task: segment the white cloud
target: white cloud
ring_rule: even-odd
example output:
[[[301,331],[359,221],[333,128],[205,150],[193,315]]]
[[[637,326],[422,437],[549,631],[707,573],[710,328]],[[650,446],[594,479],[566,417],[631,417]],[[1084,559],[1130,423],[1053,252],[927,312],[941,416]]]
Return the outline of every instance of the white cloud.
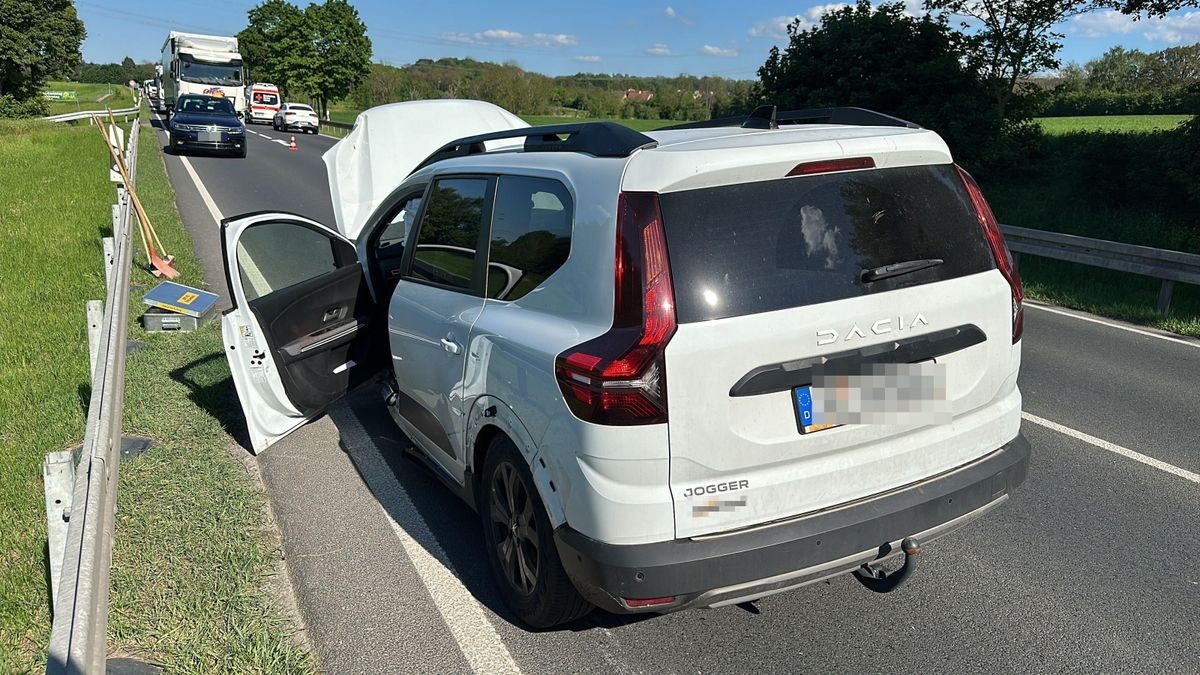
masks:
[[[645,54],[652,56],[672,56],[672,51],[668,45],[661,43],[656,43],[645,50]]]
[[[1133,31],[1136,27],[1134,20],[1129,16],[1113,10],[1096,11],[1076,16],[1071,19],[1072,32],[1086,37],[1093,38],[1114,34],[1126,34]]]
[[[774,39],[783,39],[787,38],[787,34],[786,27],[795,20],[804,18],[797,15],[795,16],[780,16],[758,22],[751,27],[748,31],[748,35],[752,37],[768,37]]]
[[[674,19],[677,15],[676,11],[670,6],[667,6],[663,11],[666,16]]]
[[[724,57],[736,57],[738,53],[737,49],[729,48],[728,49],[706,44],[703,46],[701,51],[706,55]]]
[[[1148,18],[1137,21],[1112,9],[1098,12],[1092,12],[1074,17],[1070,23],[1071,32],[1084,37],[1095,38],[1118,34],[1122,35],[1137,32],[1152,42],[1175,45],[1200,42],[1200,12],[1194,11],[1171,14],[1161,18]]]
[[[748,35],[752,37],[763,37],[778,40],[782,40],[788,38],[787,27],[794,21],[799,20],[799,28],[803,30],[810,28],[819,23],[820,19],[824,14],[849,6],[844,3],[832,3],[811,7],[802,14],[778,16],[755,23],[748,31]]]
[[[595,63],[601,61],[601,57],[597,55],[577,55],[572,58],[576,61],[590,63]]]
[[[536,47],[553,48],[578,45],[576,36],[568,34],[554,34],[542,33],[524,34],[519,32],[503,29],[490,29],[485,31],[472,33],[442,33],[442,39],[463,44],[476,45],[503,45],[513,47]]]

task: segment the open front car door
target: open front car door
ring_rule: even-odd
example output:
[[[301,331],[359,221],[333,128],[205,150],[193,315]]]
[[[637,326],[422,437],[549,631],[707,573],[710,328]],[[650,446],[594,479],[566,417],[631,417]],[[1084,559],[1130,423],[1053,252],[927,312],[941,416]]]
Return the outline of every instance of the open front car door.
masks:
[[[380,355],[387,355],[386,344],[372,349],[371,341],[387,332],[374,330],[375,308],[353,245],[337,232],[302,216],[284,213],[256,213],[223,220],[224,263],[233,306],[222,317],[222,334],[233,380],[247,423],[251,444],[257,454],[315,416],[379,369]]]

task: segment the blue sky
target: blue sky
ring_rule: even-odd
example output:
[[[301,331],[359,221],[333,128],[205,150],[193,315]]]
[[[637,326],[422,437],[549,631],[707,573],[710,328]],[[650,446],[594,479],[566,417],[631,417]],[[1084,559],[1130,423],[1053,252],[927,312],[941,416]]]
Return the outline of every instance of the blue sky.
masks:
[[[409,2],[353,1],[368,27],[376,60],[402,66],[419,58],[468,57],[492,61],[515,61],[528,70],[557,75],[583,71],[673,75],[683,73],[752,79],[772,45],[787,43],[783,27],[794,16],[811,25],[832,5],[820,2],[728,2],[634,2],[619,0],[600,2],[477,2],[466,0]],[[245,26],[247,9],[259,3],[252,0],[76,0],[77,8],[89,31],[82,50],[86,61],[115,62],[127,55],[138,61],[155,60],[169,29],[233,35]],[[1066,35],[1063,60],[1085,61],[1118,44],[1150,51],[1200,41],[1200,10],[1179,11],[1161,20],[1135,21],[1111,11],[1095,12],[1072,19],[1061,28]],[[919,0],[909,0],[910,7],[919,8]]]

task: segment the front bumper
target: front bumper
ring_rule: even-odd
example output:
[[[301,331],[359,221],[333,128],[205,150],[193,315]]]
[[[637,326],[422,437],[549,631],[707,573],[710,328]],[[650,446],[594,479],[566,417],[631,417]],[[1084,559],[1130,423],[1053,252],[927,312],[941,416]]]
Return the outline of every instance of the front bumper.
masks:
[[[726,534],[637,545],[615,545],[593,540],[563,524],[555,532],[555,541],[564,567],[580,592],[595,605],[616,613],[672,611],[685,608],[722,606],[756,599],[852,571],[865,563],[885,559],[900,553],[900,540],[911,536],[922,544],[961,527],[1001,504],[1026,477],[1031,445],[1020,434],[1005,446],[970,464],[918,483],[853,503],[776,523]],[[670,603],[631,608],[625,599],[667,598],[674,597]]]
[[[222,133],[220,141],[199,141],[196,132],[172,132],[169,138],[170,146],[178,148],[201,149],[219,151],[239,151],[246,146],[245,134],[232,134]]]

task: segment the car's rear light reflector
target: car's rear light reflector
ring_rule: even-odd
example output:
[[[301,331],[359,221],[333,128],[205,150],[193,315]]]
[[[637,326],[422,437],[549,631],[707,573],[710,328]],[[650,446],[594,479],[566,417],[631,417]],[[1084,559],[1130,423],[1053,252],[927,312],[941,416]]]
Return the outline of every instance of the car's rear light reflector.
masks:
[[[568,407],[579,419],[598,424],[621,425],[657,424],[667,421],[665,368],[663,358],[665,347],[677,329],[670,269],[657,193],[621,193],[618,199],[613,324],[607,332],[560,354],[556,360],[556,376]]]
[[[623,602],[630,608],[638,608],[663,605],[672,604],[675,600],[675,596],[667,596],[656,598],[622,598]]]
[[[827,160],[823,160],[800,163],[787,173],[786,177],[800,176],[834,172],[875,168],[873,157],[858,157]]]
[[[998,269],[1010,285],[1012,301],[1012,340],[1014,344],[1019,341],[1023,332],[1023,290],[1021,280],[1013,258],[1006,244],[998,222],[979,186],[970,174],[960,166],[955,166],[966,188],[977,218],[993,254]]]

